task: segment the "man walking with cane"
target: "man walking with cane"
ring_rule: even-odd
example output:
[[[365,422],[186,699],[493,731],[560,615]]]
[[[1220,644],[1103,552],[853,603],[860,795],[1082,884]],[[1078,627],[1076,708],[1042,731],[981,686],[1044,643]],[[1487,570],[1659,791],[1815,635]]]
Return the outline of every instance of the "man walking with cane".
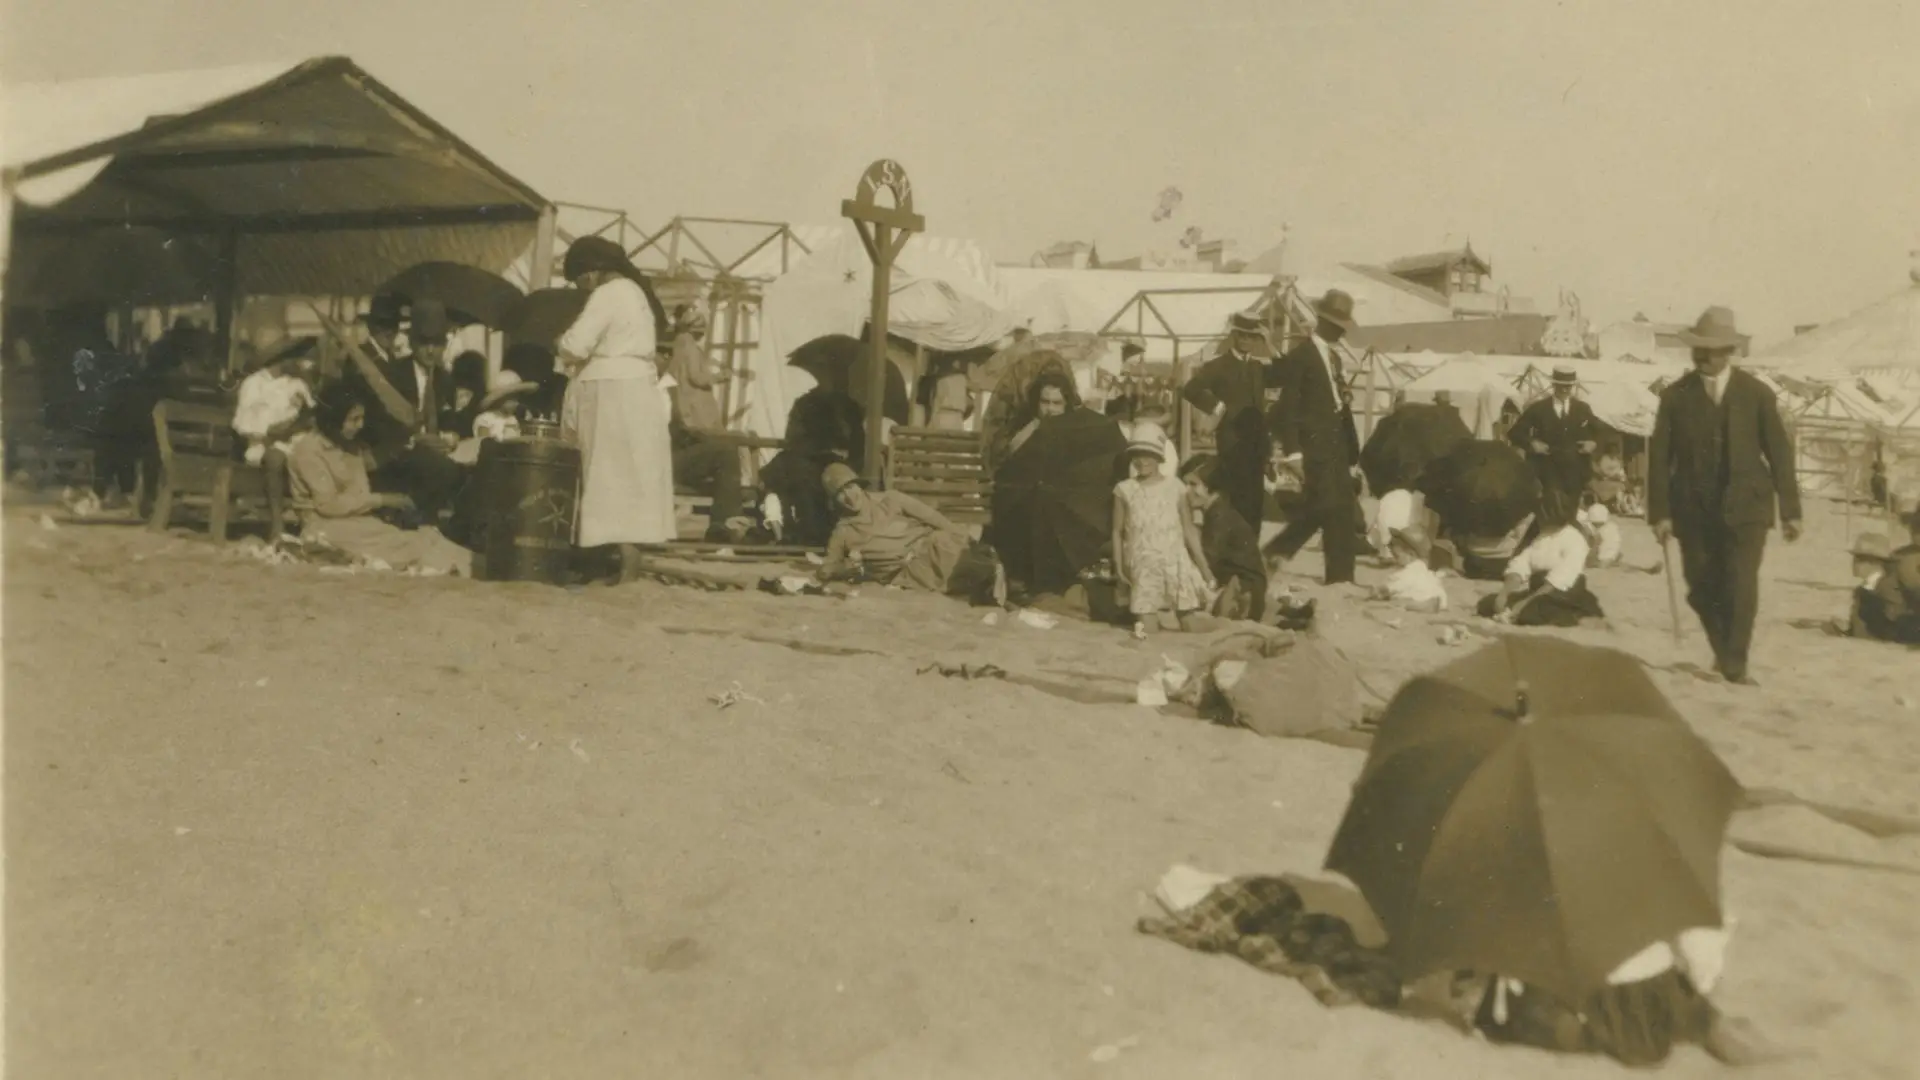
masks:
[[[1663,390],[1649,449],[1647,518],[1666,557],[1668,537],[1678,538],[1689,606],[1697,613],[1715,655],[1715,669],[1730,683],[1757,686],[1748,669],[1748,656],[1759,599],[1759,571],[1766,539],[1778,513],[1783,534],[1790,543],[1800,537],[1802,516],[1792,443],[1771,390],[1757,378],[1732,366],[1732,359],[1743,340],[1730,309],[1710,306],[1683,339],[1692,349],[1694,369]]]

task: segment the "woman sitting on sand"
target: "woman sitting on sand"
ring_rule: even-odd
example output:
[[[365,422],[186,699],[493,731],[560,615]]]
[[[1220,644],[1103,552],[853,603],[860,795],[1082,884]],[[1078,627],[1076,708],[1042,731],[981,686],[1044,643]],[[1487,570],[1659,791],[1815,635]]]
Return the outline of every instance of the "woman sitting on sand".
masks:
[[[321,392],[315,408],[314,429],[294,441],[289,461],[291,495],[302,522],[303,539],[319,539],[352,555],[383,562],[393,568],[470,574],[471,553],[447,540],[431,525],[408,531],[381,519],[381,514],[411,514],[414,508],[407,496],[372,492],[369,477],[370,453],[358,442],[367,411],[349,383],[337,382]]]

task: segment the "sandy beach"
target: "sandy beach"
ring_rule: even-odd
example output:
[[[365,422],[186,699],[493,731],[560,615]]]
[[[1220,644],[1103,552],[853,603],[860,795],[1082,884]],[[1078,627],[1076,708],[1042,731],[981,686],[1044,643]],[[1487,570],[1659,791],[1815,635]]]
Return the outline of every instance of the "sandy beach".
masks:
[[[1205,644],[1178,634],[1135,643],[1120,631],[1067,621],[1045,631],[945,601],[868,588],[851,601],[639,585],[577,590],[268,566],[192,536],[107,524],[40,524],[45,506],[10,502],[4,525],[7,1047],[10,1076],[30,1077],[1272,1077],[1536,1078],[1619,1075],[1613,1062],[1494,1047],[1436,1023],[1321,1005],[1299,984],[1137,933],[1161,873],[1180,862],[1223,873],[1317,873],[1363,753],[1317,742],[1270,739],[1125,703],[1135,680]],[[1696,626],[1674,646],[1663,577],[1627,568],[1593,575],[1613,624],[1568,635],[1632,651],[1746,785],[1840,806],[1920,819],[1920,656],[1791,626],[1844,611],[1848,569],[1840,514],[1818,503],[1803,540],[1770,546],[1752,691],[1698,676],[1710,658]],[[1734,835],[1905,867],[1906,873],[1726,852],[1726,897],[1740,925],[1717,1001],[1807,1058],[1745,1071],[1754,1077],[1910,1078],[1919,1001],[1920,837],[1875,837],[1795,806],[1739,815]],[[1436,623],[1464,620],[1472,588],[1454,579],[1451,616],[1411,616],[1326,593],[1320,627],[1380,693],[1462,651],[1437,642]],[[919,673],[934,663],[993,663],[1045,686]],[[1726,1067],[1685,1047],[1664,1068],[1673,1077],[1721,1075]],[[1644,568],[1656,555],[1644,525],[1628,523],[1626,560]]]

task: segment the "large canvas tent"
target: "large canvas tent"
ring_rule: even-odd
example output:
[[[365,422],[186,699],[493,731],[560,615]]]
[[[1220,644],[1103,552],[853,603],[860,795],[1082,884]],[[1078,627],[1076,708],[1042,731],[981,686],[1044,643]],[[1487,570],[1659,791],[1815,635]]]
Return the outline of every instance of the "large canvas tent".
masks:
[[[780,437],[792,402],[814,384],[810,376],[786,363],[793,351],[808,342],[833,333],[859,337],[869,318],[873,265],[853,230],[844,227],[763,290],[757,340],[734,377],[742,381],[741,400],[728,419],[744,431],[761,436]],[[894,262],[887,332],[930,351],[964,351],[993,345],[1011,333],[1017,324],[1006,309],[1006,291],[990,259],[972,241],[914,234]],[[909,387],[917,374],[901,367]]]
[[[216,301],[225,331],[236,295],[363,296],[401,269],[426,260],[448,260],[499,271],[535,242],[551,243],[549,202],[344,57],[302,62],[7,87],[1,119],[4,170],[7,302],[43,305],[112,300],[150,304]],[[152,271],[130,276],[139,296],[99,297],[97,268],[122,266],[139,259]]]
[[[1750,356],[1748,364],[1803,378],[1833,379],[1853,375],[1920,371],[1920,279],[1909,287],[1844,317],[1823,325]]]

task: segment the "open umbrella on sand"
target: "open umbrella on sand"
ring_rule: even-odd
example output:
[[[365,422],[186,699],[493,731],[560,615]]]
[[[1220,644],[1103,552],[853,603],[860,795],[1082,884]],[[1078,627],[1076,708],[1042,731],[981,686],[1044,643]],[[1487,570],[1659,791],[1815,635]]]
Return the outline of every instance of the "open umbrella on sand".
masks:
[[[1456,409],[1446,405],[1404,404],[1382,419],[1360,453],[1360,464],[1370,490],[1376,494],[1415,486],[1429,464],[1473,439]]]
[[[376,292],[403,297],[411,303],[432,299],[442,304],[456,323],[477,323],[500,330],[508,315],[523,298],[521,290],[501,276],[481,268],[447,261],[430,261],[413,265],[393,276]]]
[[[1601,987],[1620,964],[1653,943],[1673,940],[1685,929],[1722,926],[1719,851],[1741,787],[1710,747],[1690,729],[1631,655],[1583,646],[1548,637],[1513,636],[1408,684],[1390,702],[1326,862],[1359,886],[1388,931],[1393,958],[1406,980],[1439,970],[1469,969],[1516,978],[1576,1004]]]
[[[537,290],[520,298],[509,307],[502,319],[502,325],[496,327],[513,343],[541,346],[549,350],[554,349],[558,340],[571,326],[585,307],[589,294],[582,290],[562,287]]]
[[[1417,488],[1426,495],[1426,504],[1454,534],[1477,536],[1503,536],[1538,508],[1540,497],[1539,479],[1518,450],[1503,442],[1473,439],[1426,466]]]

